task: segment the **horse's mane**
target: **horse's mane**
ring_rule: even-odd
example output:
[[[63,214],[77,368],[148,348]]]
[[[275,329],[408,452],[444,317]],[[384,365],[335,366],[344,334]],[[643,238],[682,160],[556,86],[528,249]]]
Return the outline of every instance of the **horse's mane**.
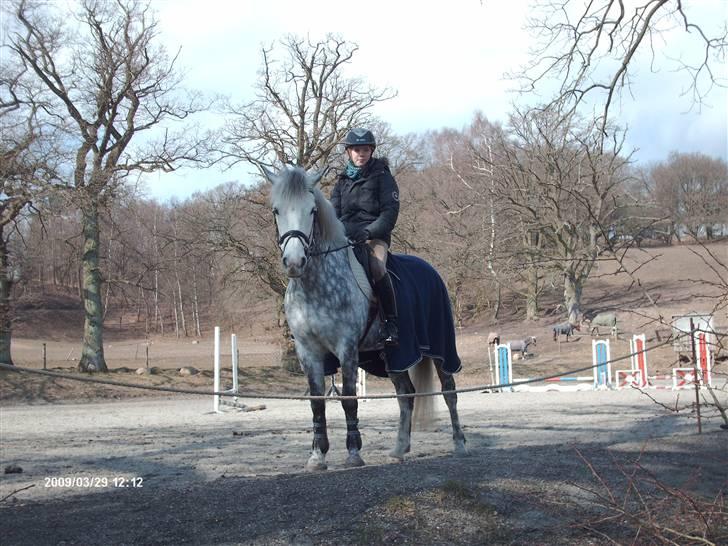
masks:
[[[337,217],[334,208],[321,191],[316,187],[312,188],[305,170],[299,167],[283,169],[279,174],[280,178],[273,186],[271,197],[271,202],[296,201],[305,198],[307,193],[313,193],[317,209],[318,239],[320,243],[343,244],[347,241],[343,224]]]
[[[337,217],[333,206],[318,188],[314,188],[314,194],[318,211],[318,222],[321,232],[319,235],[322,242],[337,244],[343,244],[347,242],[344,225]]]

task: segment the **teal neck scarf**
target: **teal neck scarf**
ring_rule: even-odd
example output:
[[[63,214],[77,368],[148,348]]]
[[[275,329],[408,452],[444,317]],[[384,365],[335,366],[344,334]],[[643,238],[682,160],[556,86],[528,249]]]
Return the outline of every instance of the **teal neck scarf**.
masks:
[[[346,166],[345,172],[346,176],[352,180],[357,180],[361,175],[362,167],[356,167],[350,159]]]

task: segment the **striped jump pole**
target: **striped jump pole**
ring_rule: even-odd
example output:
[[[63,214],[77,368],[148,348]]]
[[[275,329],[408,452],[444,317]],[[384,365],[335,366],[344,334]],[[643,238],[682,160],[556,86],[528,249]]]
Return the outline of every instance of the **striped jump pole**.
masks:
[[[694,386],[696,382],[701,386],[707,385],[712,386],[712,373],[713,357],[708,345],[708,340],[705,332],[697,331],[695,334],[695,338],[697,366],[688,368],[673,368],[672,373],[673,389],[677,390],[695,387]]]
[[[617,373],[616,385],[618,389],[632,387],[670,390],[674,389],[676,383],[674,370],[672,375],[664,374],[648,375],[647,358],[646,338],[645,334],[634,335],[630,341],[631,359],[631,370],[618,370]],[[670,381],[670,384],[664,385],[654,384],[658,381]]]
[[[496,375],[495,380],[496,384],[509,383],[513,383],[512,366],[512,355],[510,343],[505,344],[499,344],[495,345],[494,349],[496,365]],[[513,392],[513,387],[502,387],[498,389],[501,392]]]
[[[707,336],[705,332],[699,331],[696,334],[696,345],[697,351],[698,369],[700,373],[701,386],[705,384],[712,386],[712,379],[711,375],[712,367],[712,354],[709,349]]]
[[[632,370],[639,371],[639,386],[643,388],[649,386],[649,377],[647,367],[646,338],[645,334],[640,334],[638,335],[633,335],[630,346],[632,355]]]
[[[564,376],[560,377],[556,377],[545,379],[545,382],[580,382],[591,381],[593,378],[590,376]]]
[[[649,378],[647,368],[646,345],[646,336],[643,334],[635,334],[630,341],[630,350],[631,356],[630,358],[631,366],[630,370],[618,370],[615,372],[616,378],[616,389],[632,387],[644,388],[649,386]]]
[[[593,372],[594,388],[602,390],[611,388],[612,384],[611,366],[610,343],[608,339],[601,339],[597,340],[592,340]]]

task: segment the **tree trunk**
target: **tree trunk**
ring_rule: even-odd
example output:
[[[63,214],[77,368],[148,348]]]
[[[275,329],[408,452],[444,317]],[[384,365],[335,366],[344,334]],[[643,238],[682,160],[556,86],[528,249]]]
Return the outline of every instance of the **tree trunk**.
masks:
[[[538,320],[539,307],[538,302],[539,288],[538,284],[539,280],[538,271],[535,266],[531,265],[528,271],[528,283],[526,299],[526,320]]]
[[[103,304],[103,320],[105,320],[110,306],[109,305],[110,295],[111,283],[107,282]],[[107,270],[107,278],[111,270],[112,256],[113,234],[110,238],[108,244],[108,252],[107,261],[108,265]]]
[[[178,293],[179,309],[179,316],[181,327],[185,337],[188,337],[188,333],[184,311],[184,303],[179,272],[179,258],[178,247],[177,224],[177,220],[176,211],[172,211],[174,212],[173,220],[174,238],[173,250],[174,248],[174,271]],[[178,333],[177,337],[179,337],[179,328]]]
[[[91,371],[104,372],[108,371],[104,356],[103,345],[103,313],[101,297],[101,287],[102,283],[99,265],[99,233],[98,208],[96,203],[91,200],[82,207],[82,226],[84,242],[82,261],[83,279],[82,277],[84,307],[85,311],[84,336],[82,352],[78,367],[80,371]]]
[[[295,344],[286,321],[284,325],[283,334],[283,347],[281,359],[282,367],[286,370],[292,373],[301,374],[302,371],[295,348]]]
[[[496,283],[496,301],[493,314],[493,319],[497,319],[502,305],[502,289],[500,283]]]
[[[175,329],[175,334],[178,339],[180,337],[180,333],[178,313],[176,294],[173,287],[171,291],[173,298],[174,317]]]
[[[153,220],[153,228],[152,235],[155,261],[154,272],[154,322],[155,328],[164,337],[164,320],[160,311],[159,300],[159,270],[158,265],[160,258],[157,230],[157,211],[155,208]]]
[[[196,272],[196,268],[193,268],[193,317],[195,328],[195,332],[197,337],[202,337],[201,331],[199,313],[199,305],[198,292]]]
[[[159,272],[155,265],[154,278],[154,320],[155,328],[157,328],[157,322],[159,326],[157,330],[163,337],[164,335],[164,319],[162,314],[160,310],[159,301]]]
[[[180,279],[176,267],[175,268],[175,272],[178,294],[179,308],[179,312],[181,327],[185,337],[188,337],[188,334],[183,305],[183,298]],[[179,332],[177,336],[179,338]]]
[[[573,273],[566,272],[564,275],[564,302],[567,310],[569,323],[577,324],[579,319],[580,311],[580,304],[582,292],[582,284],[580,280],[575,277]]]
[[[2,226],[0,226],[0,362],[7,364],[13,365],[11,354],[12,314],[10,302],[10,298],[12,286],[12,272],[9,267],[9,260],[7,248]]]
[[[136,323],[140,322],[141,317],[142,305],[144,297],[143,294],[143,290],[141,286],[139,286],[139,295],[137,303],[136,319]]]

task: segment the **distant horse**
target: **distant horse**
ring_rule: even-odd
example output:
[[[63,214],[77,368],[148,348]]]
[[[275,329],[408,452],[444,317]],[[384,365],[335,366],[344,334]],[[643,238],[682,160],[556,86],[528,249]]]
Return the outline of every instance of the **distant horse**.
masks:
[[[309,174],[300,167],[286,168],[276,174],[260,166],[272,186],[270,200],[278,231],[282,265],[289,279],[284,302],[286,316],[295,341],[296,352],[308,380],[310,395],[323,396],[325,392],[325,361],[331,353],[339,360],[342,370],[342,396],[355,396],[359,351],[359,346],[376,346],[379,340],[378,324],[367,326],[372,288],[357,283],[355,269],[361,269],[358,263],[351,264],[347,255],[349,246],[342,223],[337,219],[333,207],[317,187],[323,173]],[[325,411],[325,399],[311,400],[313,419],[313,436],[312,451],[305,468],[311,471],[327,469],[325,458],[329,448]],[[422,405],[434,406],[433,396],[399,398],[400,417],[396,445],[389,455],[400,460],[409,452],[413,409]],[[359,453],[362,445],[358,424],[358,404],[356,399],[342,400],[347,426],[346,444],[348,452],[345,466],[361,466],[365,464]],[[425,356],[412,370],[413,377],[422,376],[432,384],[433,368],[437,371],[443,391],[454,391],[456,387],[452,375],[444,371],[441,362]],[[456,393],[443,394],[450,413],[456,455],[465,453],[465,440],[458,418]],[[388,372],[398,394],[413,394],[416,388],[406,370],[401,372]]]
[[[566,335],[566,341],[568,342],[570,336],[572,336],[575,330],[580,330],[580,326],[577,324],[572,324],[568,322],[558,324],[553,327],[553,340],[556,342],[560,335]]]
[[[505,343],[510,343],[512,352],[520,352],[522,357],[526,358],[528,348],[531,344],[536,345],[536,337],[532,336],[523,339],[510,341]]]
[[[603,312],[605,313],[600,313],[590,319],[584,317],[583,322],[587,327],[592,335],[600,335],[599,326],[609,327],[612,336],[617,337],[617,317],[615,313]]]

